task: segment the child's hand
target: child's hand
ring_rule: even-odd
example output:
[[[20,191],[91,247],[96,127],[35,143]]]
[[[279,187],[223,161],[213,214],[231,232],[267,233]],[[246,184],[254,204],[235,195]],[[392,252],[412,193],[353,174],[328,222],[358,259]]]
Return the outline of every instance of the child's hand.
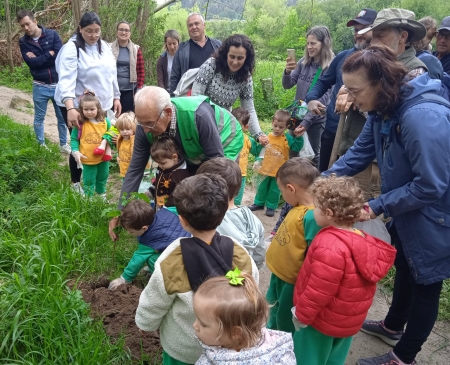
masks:
[[[73,151],[72,154],[74,158],[77,163],[77,167],[80,169],[84,169],[83,168],[81,161],[81,158],[86,159],[87,157],[83,155],[78,151]]]
[[[117,241],[119,237],[119,235],[114,232],[114,230],[118,225],[119,221],[118,223],[119,218],[118,217],[113,217],[109,223],[109,233],[110,237],[113,241]]]
[[[109,290],[113,290],[117,289],[120,285],[124,284],[128,284],[131,282],[126,281],[121,275],[120,277],[110,282],[109,286],[108,287]]]
[[[258,142],[263,146],[265,146],[269,143],[269,139],[268,138],[265,134],[261,134],[258,138]]]
[[[292,320],[296,331],[300,330],[302,328],[306,328],[307,326],[308,325],[304,324],[297,319],[296,314],[295,316],[296,307],[292,307],[291,309],[292,315]]]
[[[296,137],[302,136],[306,131],[306,128],[305,127],[300,125],[300,126],[297,127],[293,132]]]

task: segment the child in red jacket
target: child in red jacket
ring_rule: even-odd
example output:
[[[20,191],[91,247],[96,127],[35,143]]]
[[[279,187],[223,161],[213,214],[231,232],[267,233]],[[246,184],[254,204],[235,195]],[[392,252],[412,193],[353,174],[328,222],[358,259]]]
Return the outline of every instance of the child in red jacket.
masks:
[[[293,320],[297,330],[294,335],[294,350],[298,364],[317,365],[331,364],[335,365],[344,364],[354,335],[359,331],[371,305],[376,291],[376,283],[386,275],[394,262],[396,250],[385,242],[352,227],[358,221],[363,207],[363,198],[361,190],[353,178],[345,177],[332,177],[317,179],[310,188],[315,204],[314,217],[318,225],[324,227],[313,240],[301,269],[295,286],[294,297]]]

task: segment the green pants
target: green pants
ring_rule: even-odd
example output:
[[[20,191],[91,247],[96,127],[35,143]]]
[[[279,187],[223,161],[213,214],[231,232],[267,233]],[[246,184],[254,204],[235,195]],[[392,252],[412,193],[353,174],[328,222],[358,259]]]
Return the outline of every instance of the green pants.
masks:
[[[337,338],[328,336],[318,331],[309,325],[307,328],[302,328],[294,333],[294,351],[297,361],[297,365],[344,365],[349,351],[350,349],[353,337]]]
[[[170,356],[164,351],[163,352],[163,365],[192,365],[187,363],[175,359]]]
[[[241,205],[242,200],[245,188],[246,182],[246,176],[242,176],[241,188],[240,189],[238,194],[234,199],[234,203],[236,206]]]
[[[270,176],[266,176],[262,181],[257,189],[257,192],[254,200],[254,204],[261,206],[265,206],[271,209],[277,209],[280,197],[280,191],[277,185],[276,178]]]
[[[94,196],[94,190],[98,194],[102,194],[106,193],[106,185],[109,173],[109,161],[104,161],[96,165],[87,165],[83,164],[83,188],[87,196]]]
[[[294,306],[293,301],[294,285],[286,282],[282,280],[272,273],[271,275],[270,282],[267,292],[266,297],[267,302],[271,305],[268,319],[267,328],[277,330],[294,333],[295,329],[292,318],[291,308]]]

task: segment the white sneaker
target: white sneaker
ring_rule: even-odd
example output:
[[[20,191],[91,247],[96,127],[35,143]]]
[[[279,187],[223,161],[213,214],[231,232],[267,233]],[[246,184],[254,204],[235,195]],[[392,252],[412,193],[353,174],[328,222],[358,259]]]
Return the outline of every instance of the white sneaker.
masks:
[[[72,188],[73,191],[82,195],[84,195],[84,191],[80,183],[78,181],[77,183],[73,183],[71,188]]]
[[[67,145],[60,146],[60,149],[59,149],[61,153],[69,154],[71,153],[71,149],[69,145],[65,144]]]
[[[43,148],[48,151],[51,151],[49,147],[44,143],[43,144],[39,144],[39,147]]]

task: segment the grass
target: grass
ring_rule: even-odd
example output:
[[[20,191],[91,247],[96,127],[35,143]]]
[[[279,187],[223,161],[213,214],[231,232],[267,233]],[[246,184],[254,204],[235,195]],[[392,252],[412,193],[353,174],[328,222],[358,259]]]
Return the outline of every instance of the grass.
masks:
[[[23,91],[30,92],[32,91],[32,83],[33,79],[30,73],[29,67],[23,62],[22,65],[14,68],[14,72],[12,73],[10,72],[9,67],[0,68],[0,86],[5,86]]]
[[[62,160],[55,145],[48,143],[54,151],[48,152],[37,145],[34,134],[30,127],[17,124],[5,116],[0,116],[0,135],[9,137],[0,139],[0,257],[0,351],[0,364],[91,364],[95,363],[116,364],[132,364],[130,356],[123,348],[123,340],[112,343],[106,335],[100,322],[92,320],[89,316],[89,306],[82,300],[81,292],[68,288],[68,281],[90,278],[104,274],[112,274],[125,264],[134,248],[133,244],[125,245],[116,251],[113,263],[113,246],[107,232],[107,218],[102,217],[102,211],[107,208],[100,198],[89,201],[71,192],[67,182],[69,174],[66,164],[61,164]],[[125,236],[121,244],[127,241]]]

